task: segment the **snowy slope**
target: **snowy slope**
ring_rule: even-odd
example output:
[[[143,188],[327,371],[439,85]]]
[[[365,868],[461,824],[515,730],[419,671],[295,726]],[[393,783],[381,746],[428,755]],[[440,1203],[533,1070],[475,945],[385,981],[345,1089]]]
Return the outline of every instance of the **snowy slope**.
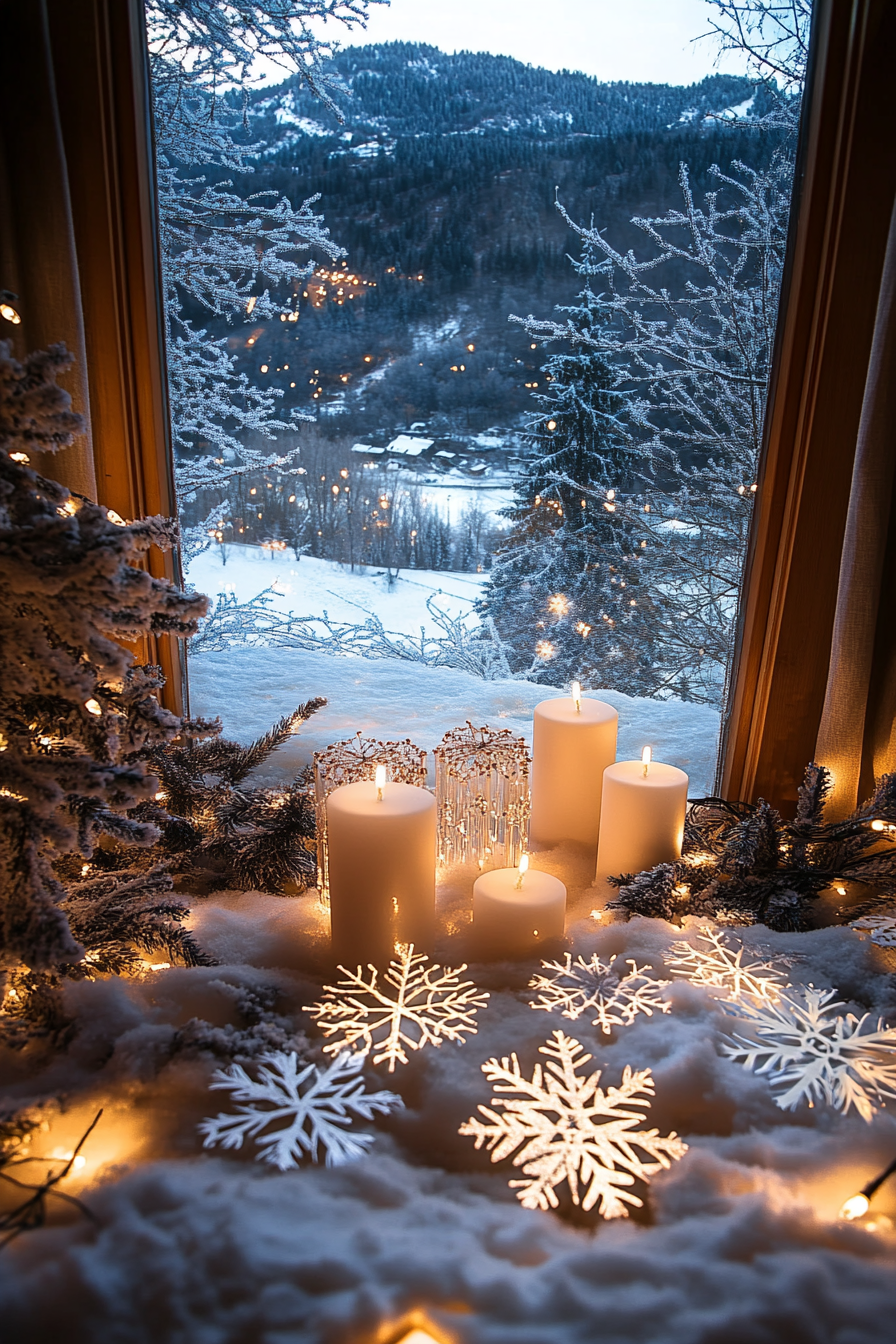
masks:
[[[241,602],[276,584],[277,592],[272,600],[275,609],[303,616],[327,614],[335,620],[362,623],[369,613],[378,616],[387,630],[415,635],[423,625],[429,631],[436,631],[425,603],[429,597],[437,597],[439,607],[457,616],[470,611],[483,583],[483,575],[442,571],[402,570],[390,589],[385,571],[373,567],[352,569],[334,562],[304,556],[298,563],[290,552],[272,553],[253,546],[228,546],[226,564],[222,564],[220,547],[214,546],[191,562],[187,573],[188,581],[196,590],[213,596],[223,591],[233,592]]]
[[[423,748],[432,749],[447,731],[469,720],[512,730],[531,742],[532,710],[538,702],[562,692],[520,681],[483,681],[464,672],[399,661],[340,658],[292,649],[235,649],[196,657],[190,663],[191,710],[203,715],[221,714],[226,734],[244,742],[265,731],[273,721],[312,696],[326,696],[329,702],[265,767],[265,779],[282,781],[310,762],[312,753],[359,730],[363,735],[391,739],[409,737]],[[707,706],[632,698],[612,690],[594,693],[619,711],[619,757],[638,758],[644,745],[652,745],[655,759],[678,765],[689,774],[691,797],[711,793],[719,728],[719,714]]]

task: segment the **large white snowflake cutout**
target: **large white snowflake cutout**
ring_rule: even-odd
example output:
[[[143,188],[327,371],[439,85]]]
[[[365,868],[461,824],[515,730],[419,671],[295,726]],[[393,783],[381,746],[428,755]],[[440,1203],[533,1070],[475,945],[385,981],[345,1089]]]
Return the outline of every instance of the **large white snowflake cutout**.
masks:
[[[477,1150],[484,1144],[495,1163],[515,1153],[513,1165],[521,1168],[526,1179],[510,1181],[524,1207],[547,1209],[560,1205],[555,1189],[566,1180],[574,1203],[588,1210],[597,1205],[599,1214],[608,1219],[628,1216],[627,1204],[638,1207],[644,1202],[628,1189],[636,1179],[645,1179],[684,1155],[688,1146],[674,1133],[661,1137],[657,1130],[637,1131],[655,1089],[650,1069],[634,1071],[626,1065],[620,1087],[599,1088],[600,1069],[585,1078],[576,1075],[592,1058],[578,1041],[557,1030],[539,1051],[549,1057],[544,1070],[536,1063],[531,1082],[522,1076],[517,1056],[489,1060],[481,1066],[495,1089],[490,1105],[503,1108],[501,1113],[483,1106],[478,1107],[487,1123],[474,1116],[461,1126],[459,1133],[474,1137]],[[638,1148],[652,1160],[645,1161],[634,1149]]]
[[[775,1002],[787,983],[789,960],[782,957],[766,960],[748,953],[742,943],[734,945],[729,936],[710,926],[701,926],[697,936],[697,946],[682,940],[673,943],[664,959],[670,970],[694,983],[722,991],[725,998],[738,999],[745,993],[765,1002]]]
[[[852,921],[849,927],[864,935],[868,935],[873,944],[883,947],[896,947],[896,918],[889,916],[880,916],[868,915]]]
[[[367,1052],[371,1052],[374,1065],[388,1060],[389,1072],[394,1072],[396,1062],[408,1063],[408,1051],[420,1050],[427,1045],[440,1046],[443,1040],[462,1042],[465,1034],[476,1034],[476,1012],[486,1005],[489,996],[470,981],[459,980],[467,965],[452,970],[435,964],[427,965],[428,956],[415,952],[412,944],[397,947],[397,955],[379,981],[377,968],[369,964],[366,977],[359,966],[354,973],[340,965],[344,978],[334,986],[323,986],[323,1001],[308,1008],[325,1036],[339,1038],[323,1048],[328,1054],[358,1044]]]
[[[587,1012],[595,1012],[592,1023],[599,1026],[603,1034],[610,1035],[613,1027],[631,1024],[640,1012],[652,1017],[653,1012],[669,1013],[671,1005],[663,998],[662,991],[669,981],[661,981],[644,973],[647,967],[640,967],[630,958],[626,963],[631,969],[621,976],[613,970],[611,962],[603,962],[595,952],[587,962],[581,955],[574,959],[567,951],[564,961],[543,961],[542,966],[547,973],[534,976],[528,987],[539,991],[537,999],[529,1005],[535,1010],[558,1011],[569,1020],[576,1020]]]
[[[238,1063],[214,1073],[210,1088],[231,1091],[233,1101],[240,1102],[236,1114],[221,1113],[200,1123],[199,1130],[204,1136],[204,1147],[220,1146],[238,1150],[245,1139],[253,1138],[262,1151],[256,1156],[284,1171],[297,1166],[305,1153],[316,1163],[319,1149],[324,1149],[326,1166],[342,1165],[363,1156],[374,1141],[374,1135],[347,1133],[355,1118],[370,1120],[376,1112],[384,1114],[403,1105],[400,1097],[388,1091],[366,1092],[360,1073],[365,1061],[364,1055],[343,1051],[323,1071],[312,1062],[300,1068],[296,1053],[272,1052],[259,1056],[258,1080],[252,1079]],[[287,1122],[267,1134],[261,1132],[279,1121]]]
[[[847,1114],[852,1105],[867,1122],[873,1118],[877,1103],[896,1098],[896,1031],[879,1019],[875,1028],[869,1014],[860,1017],[839,1011],[845,1004],[833,1000],[836,990],[820,990],[810,985],[790,988],[774,1002],[744,999],[725,1008],[750,1024],[755,1040],[735,1033],[722,1044],[723,1053],[754,1072],[767,1076],[778,1107],[793,1110],[804,1100],[811,1107],[817,1101],[831,1105]]]

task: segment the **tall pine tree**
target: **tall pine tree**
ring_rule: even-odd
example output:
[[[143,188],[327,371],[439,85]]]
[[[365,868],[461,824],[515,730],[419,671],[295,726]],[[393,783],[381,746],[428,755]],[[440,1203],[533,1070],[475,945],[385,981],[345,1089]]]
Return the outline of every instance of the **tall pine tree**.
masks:
[[[504,512],[514,523],[498,552],[481,605],[510,651],[512,666],[537,680],[558,686],[574,678],[589,686],[637,690],[650,664],[653,607],[643,602],[638,583],[641,546],[635,525],[621,516],[619,504],[634,475],[628,436],[621,417],[626,397],[611,366],[599,353],[570,340],[571,350],[553,355],[542,368],[548,390],[535,396],[539,409],[530,424],[531,457],[516,485],[516,502]],[[587,280],[574,305],[560,309],[571,328],[590,336],[600,321],[599,302],[589,285],[595,267],[589,246],[574,267]]]

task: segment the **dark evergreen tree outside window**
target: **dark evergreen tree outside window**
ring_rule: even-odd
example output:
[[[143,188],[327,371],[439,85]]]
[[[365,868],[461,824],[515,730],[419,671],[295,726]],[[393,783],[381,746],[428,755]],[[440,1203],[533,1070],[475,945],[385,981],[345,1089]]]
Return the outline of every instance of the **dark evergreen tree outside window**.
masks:
[[[619,514],[619,502],[633,475],[630,438],[622,418],[626,400],[616,373],[601,353],[576,345],[570,351],[554,354],[542,368],[540,381],[547,391],[535,394],[539,409],[530,426],[531,456],[526,470],[516,484],[516,503],[505,512],[514,524],[496,558],[481,607],[515,657],[515,669],[550,684],[576,679],[588,685],[636,690],[650,665],[654,608],[639,587],[640,542],[633,523]],[[587,281],[575,304],[557,309],[571,326],[590,337],[602,320],[590,280],[596,269],[590,247],[573,266]]]

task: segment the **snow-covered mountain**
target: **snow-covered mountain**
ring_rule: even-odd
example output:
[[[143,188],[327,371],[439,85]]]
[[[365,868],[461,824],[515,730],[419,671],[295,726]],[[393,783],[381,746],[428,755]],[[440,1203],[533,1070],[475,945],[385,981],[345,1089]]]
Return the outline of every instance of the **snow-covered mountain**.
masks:
[[[252,137],[264,145],[265,158],[307,137],[328,137],[336,142],[335,151],[365,157],[382,150],[390,152],[400,137],[518,133],[528,137],[613,136],[649,132],[718,115],[743,115],[755,89],[747,78],[716,74],[688,87],[624,82],[602,83],[581,73],[547,71],[504,57],[466,51],[451,55],[425,45],[395,43],[351,48],[338,55],[333,65],[344,90],[335,97],[345,118],[344,126],[305,88],[297,88],[294,81],[254,92],[248,108]]]

